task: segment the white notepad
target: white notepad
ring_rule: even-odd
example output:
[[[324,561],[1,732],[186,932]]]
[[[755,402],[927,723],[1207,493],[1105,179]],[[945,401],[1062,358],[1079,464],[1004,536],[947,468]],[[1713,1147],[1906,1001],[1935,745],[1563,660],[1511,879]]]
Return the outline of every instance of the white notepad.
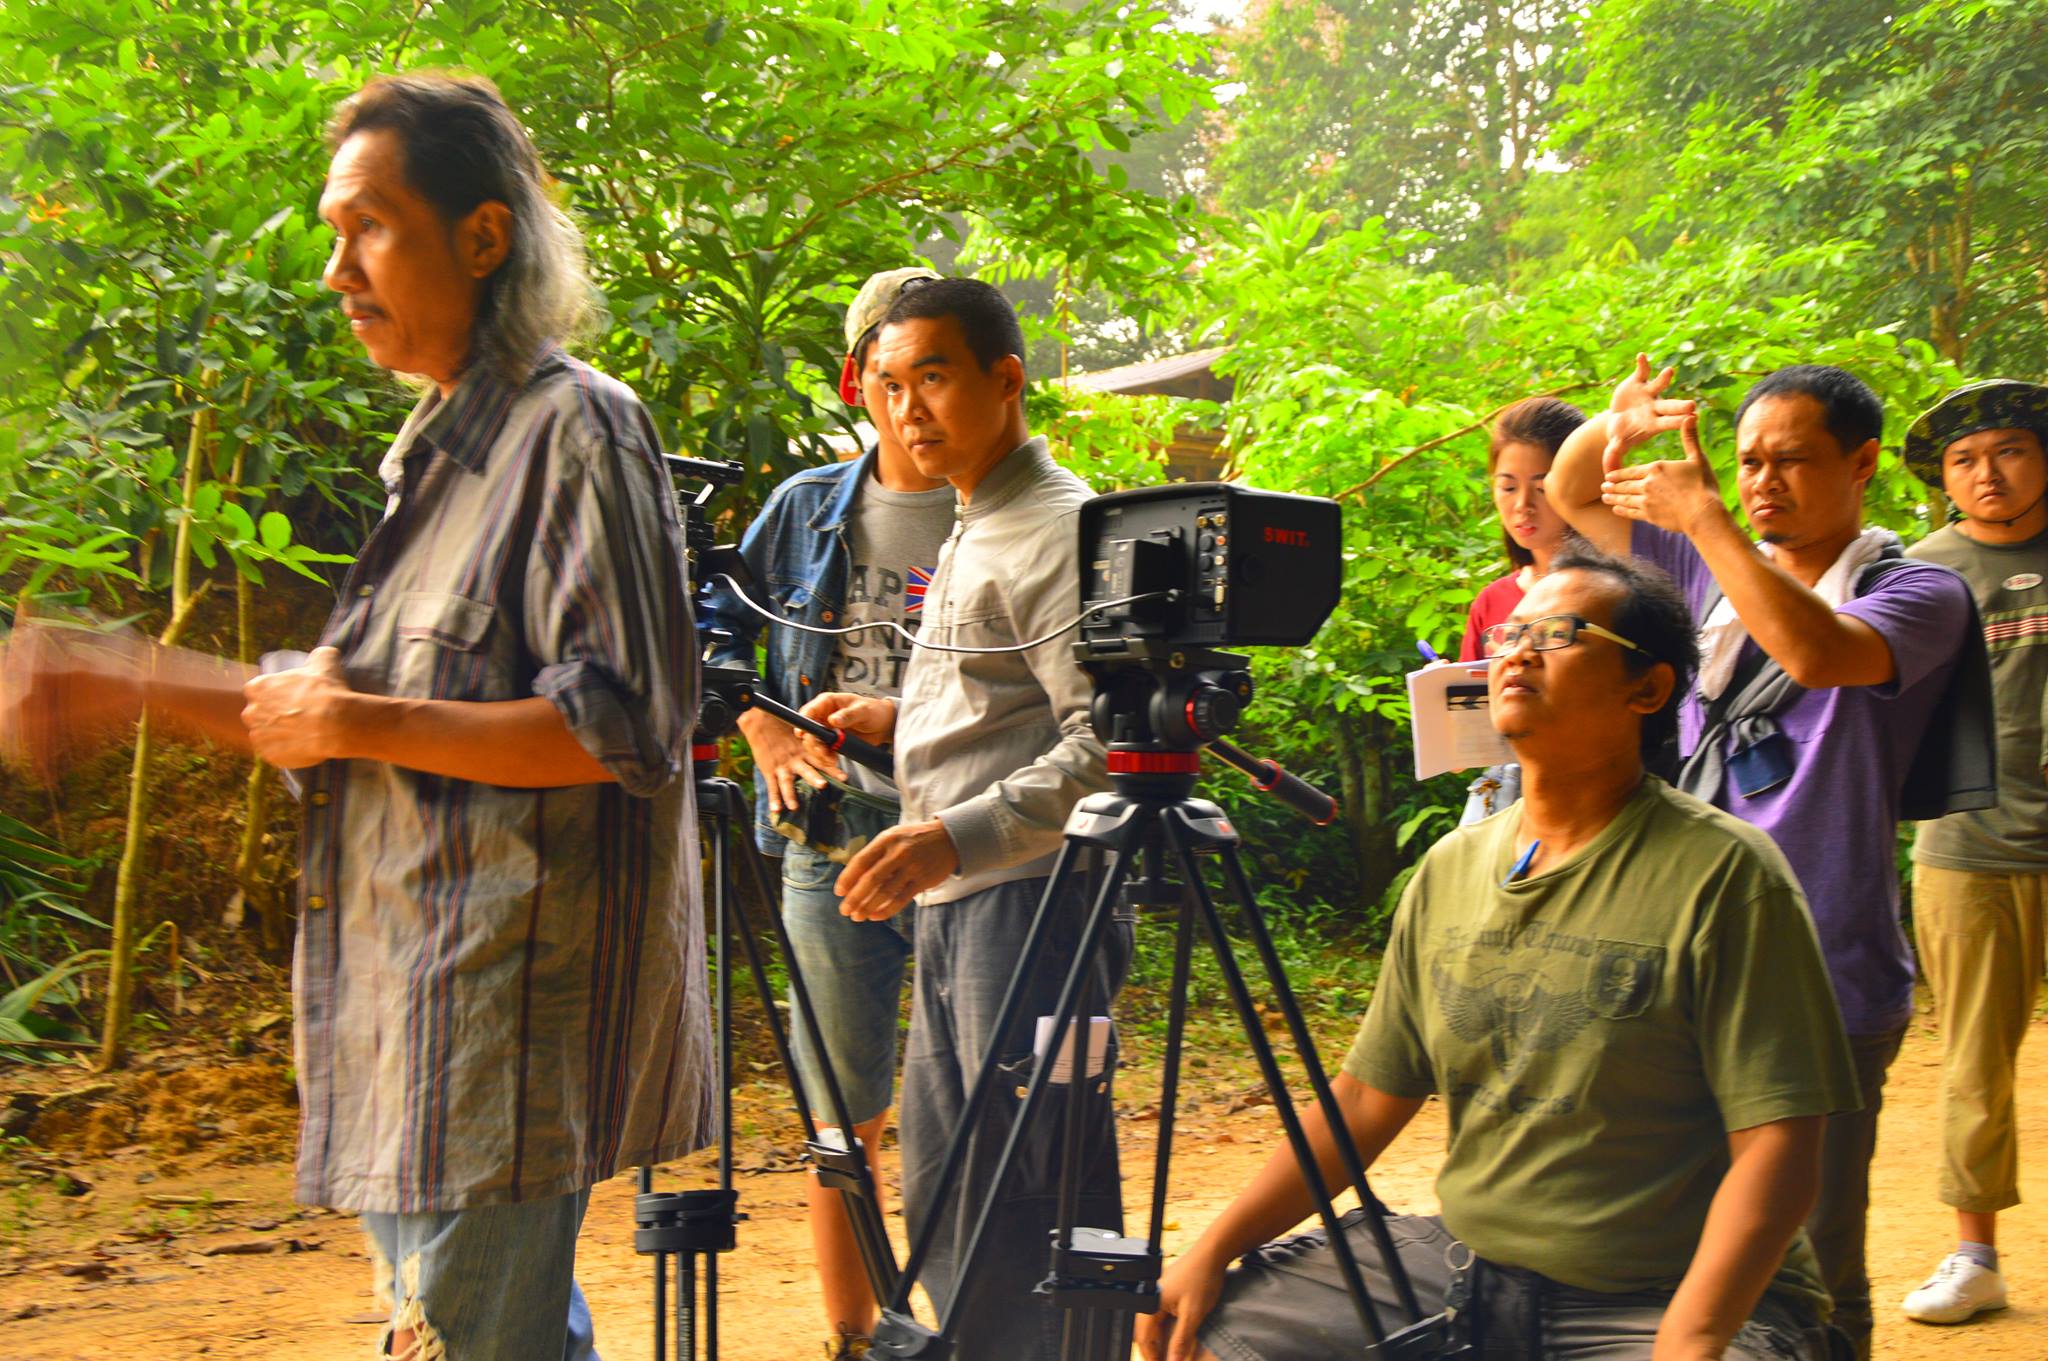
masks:
[[[1424,779],[1449,771],[1481,768],[1512,760],[1510,749],[1491,724],[1487,682],[1488,663],[1444,662],[1409,673],[1406,678],[1412,713],[1412,728],[1416,779]]]

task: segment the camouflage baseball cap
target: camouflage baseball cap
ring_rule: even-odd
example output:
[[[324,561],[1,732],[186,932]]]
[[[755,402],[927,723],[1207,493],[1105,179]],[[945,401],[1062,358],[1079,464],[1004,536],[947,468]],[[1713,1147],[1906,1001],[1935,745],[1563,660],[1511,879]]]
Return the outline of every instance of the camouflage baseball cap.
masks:
[[[908,267],[876,273],[866,280],[847,312],[844,326],[846,350],[849,355],[857,348],[861,339],[880,323],[908,280],[936,280],[942,277],[938,272],[924,267]]]
[[[1925,483],[1937,489],[1942,487],[1942,455],[1953,441],[1987,430],[2014,428],[2034,430],[2048,445],[2048,386],[1996,378],[1967,385],[1952,392],[1916,419],[1907,433],[1902,451],[1907,467]]]
[[[863,396],[854,357],[862,339],[878,326],[907,284],[914,280],[937,280],[944,276],[925,267],[907,267],[873,274],[866,280],[847,312],[844,326],[846,354],[839,386],[840,397],[850,406],[863,406]]]

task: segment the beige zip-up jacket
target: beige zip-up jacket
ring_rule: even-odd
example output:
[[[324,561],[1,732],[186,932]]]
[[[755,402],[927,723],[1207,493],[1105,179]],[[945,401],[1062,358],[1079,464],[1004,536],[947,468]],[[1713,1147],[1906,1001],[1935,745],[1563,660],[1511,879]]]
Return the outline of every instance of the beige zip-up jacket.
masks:
[[[916,648],[906,672],[895,730],[894,751],[905,825],[939,818],[961,859],[957,873],[919,898],[923,905],[944,904],[999,884],[1049,873],[1069,813],[1082,796],[1108,788],[1104,747],[1090,726],[1091,681],[1073,658],[1071,630],[1024,653],[964,654]],[[1074,620],[1080,609],[1078,510],[1093,495],[1085,483],[1053,462],[1043,438],[1032,438],[1003,459],[956,510],[956,527],[944,545],[922,611],[920,642],[972,647],[1006,647],[1038,638]]]

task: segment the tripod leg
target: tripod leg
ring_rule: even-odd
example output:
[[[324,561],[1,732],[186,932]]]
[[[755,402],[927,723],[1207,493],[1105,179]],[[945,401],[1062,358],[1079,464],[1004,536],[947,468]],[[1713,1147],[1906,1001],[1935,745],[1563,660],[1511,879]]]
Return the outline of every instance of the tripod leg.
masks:
[[[668,1354],[666,1333],[667,1325],[667,1303],[666,1299],[667,1267],[666,1254],[656,1254],[654,1259],[653,1322],[653,1361],[667,1361]]]
[[[1091,982],[1084,973],[1081,986],[1074,994],[1072,1009],[1064,1015],[1063,1038],[1056,1035],[1044,1061],[1056,1067],[1059,1054],[1072,1051],[1064,1110],[1063,1153],[1054,1242],[1069,1243],[1078,1220],[1081,1179],[1078,1174],[1085,1144],[1089,1054],[1091,1049],[1091,1016],[1095,1009]]]
[[[1328,1076],[1244,870],[1236,845],[1226,845],[1221,852],[1226,878],[1241,908],[1246,929],[1252,940],[1304,1068],[1307,1082],[1330,1128],[1347,1177],[1367,1211],[1369,1226],[1410,1321],[1420,1321],[1424,1315],[1405,1271],[1400,1271],[1392,1238],[1385,1224],[1387,1209],[1370,1190],[1360,1156],[1331,1091]]]
[[[1157,1252],[1162,1245],[1170,1170],[1170,1152],[1177,1119],[1177,1102],[1183,1047],[1195,927],[1192,899],[1184,895],[1177,917],[1175,931],[1175,952],[1159,1104],[1159,1123],[1155,1148],[1153,1190],[1147,1240]]]
[[[714,971],[715,1007],[718,1030],[716,1072],[719,1095],[718,1130],[719,1151],[717,1167],[719,1189],[730,1189],[733,1163],[731,1141],[733,1127],[732,1072],[731,964],[729,926],[731,916],[732,879],[728,848],[733,826],[729,811],[721,806],[715,814],[716,836],[713,849],[715,966]]]
[[[695,1273],[693,1256],[688,1252],[678,1252],[675,1256],[678,1361],[696,1361],[696,1328]]]
[[[1065,1043],[1073,1011],[1091,981],[1089,976],[1111,920],[1128,864],[1128,857],[1121,849],[1111,855],[1110,867],[1090,911],[1052,1014],[1057,1017],[1044,1060],[1035,1066],[1024,1098],[1009,1129],[971,1233],[957,1263],[954,1293],[938,1331],[949,1342],[954,1338],[980,1250],[1023,1135],[1048,1086],[1056,1058]],[[975,1088],[982,1091],[998,1065],[1003,1037],[1014,1017],[1000,1018]],[[1075,1067],[1068,1077],[1076,1087],[1085,1085],[1085,1045],[1077,1045]],[[1011,984],[1012,1000],[1021,1001],[1021,986],[1027,971],[1036,964],[1034,959],[1021,965]],[[1041,923],[1047,915],[1059,888],[1059,880],[1052,881],[1040,906]],[[980,1112],[970,1106],[960,1133],[970,1132]],[[1062,1168],[1063,1199],[1067,1178],[1078,1176],[1078,1167]]]
[[[1201,875],[1198,858],[1185,824],[1176,819],[1168,819],[1186,880],[1208,929],[1215,955],[1244,1030],[1335,1255],[1347,1291],[1351,1296],[1362,1327],[1377,1346],[1387,1335],[1342,1228],[1314,1152],[1298,1116],[1209,889]],[[1399,1261],[1389,1258],[1390,1268],[1398,1275]]]
[[[879,1193],[864,1155],[852,1161],[857,1190],[840,1194],[877,1303],[891,1299],[898,1277],[894,1251],[880,1207]],[[731,824],[741,829],[740,854],[762,903],[789,980],[796,1022],[804,1026],[813,1052],[823,1056],[827,1051],[813,1001],[781,916],[780,894],[774,892],[763,856],[745,831],[745,817],[732,815]],[[775,1047],[787,1075],[808,1143],[816,1143],[819,1134],[786,1028],[775,1009],[774,995],[754,928],[743,910],[732,916]],[[842,1088],[829,1062],[820,1065],[830,1109],[850,1142],[853,1127]],[[746,814],[745,794],[731,781],[719,781],[724,807]]]
[[[1058,854],[1047,885],[994,1021],[989,1043],[961,1113],[960,1124],[949,1143],[938,1174],[931,1187],[933,1205],[945,1205],[957,1185],[974,1130],[988,1102],[999,1065],[1003,1040],[1015,1024],[1026,996],[1026,980],[1043,953],[1061,886],[1072,869],[1077,853],[1074,842],[1065,841]],[[911,1290],[928,1259],[940,1224],[940,1216],[935,1213],[921,1226],[887,1306],[890,1312],[909,1315]],[[1123,875],[1114,874],[1119,884]]]
[[[704,1322],[705,1346],[704,1355],[707,1361],[717,1361],[719,1354],[719,1305],[718,1296],[719,1260],[717,1254],[707,1254],[704,1266],[704,1298],[702,1307]]]

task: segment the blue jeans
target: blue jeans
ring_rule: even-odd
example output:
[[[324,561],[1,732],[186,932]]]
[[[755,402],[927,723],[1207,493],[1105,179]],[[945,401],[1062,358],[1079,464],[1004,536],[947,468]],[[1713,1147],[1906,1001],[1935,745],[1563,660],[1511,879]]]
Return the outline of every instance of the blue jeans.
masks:
[[[425,1361],[597,1361],[589,1307],[572,1277],[576,1243],[589,1197],[589,1189],[522,1204],[491,1204],[456,1211],[397,1214],[366,1212],[359,1218],[372,1244],[377,1298],[392,1301],[392,1320],[384,1335],[387,1348],[392,1330],[403,1329],[415,1335],[411,1352],[399,1354]]]
[[[1047,1273],[1062,1165],[1065,1086],[1049,1086],[1022,1140],[965,1291],[960,1291],[960,1260],[992,1183],[994,1168],[1033,1071],[1036,1017],[1053,1013],[1062,980],[1075,955],[1087,909],[1080,876],[1070,876],[1059,897],[1047,947],[1027,980],[1025,1004],[999,1050],[1001,1072],[981,1119],[954,1199],[936,1205],[934,1182],[995,1028],[994,1021],[1048,880],[1039,877],[998,885],[955,901],[918,909],[912,1025],[906,1052],[900,1129],[905,1217],[913,1238],[935,1216],[939,1225],[922,1283],[941,1312],[960,1294],[956,1355],[964,1361],[1051,1361],[1059,1355],[1060,1316],[1034,1289]],[[1078,1224],[1121,1231],[1123,1223],[1111,1083],[1116,1057],[1113,1043],[1102,1073],[1085,1081],[1086,1127]],[[1106,1014],[1129,969],[1133,927],[1127,919],[1110,925],[1093,973],[1092,1013]]]
[[[793,954],[804,979],[825,1040],[826,1056],[842,1088],[851,1122],[862,1125],[886,1112],[892,1102],[895,1073],[901,987],[911,947],[913,909],[884,922],[858,922],[842,915],[835,887],[842,866],[793,841],[783,858],[783,915]],[[838,1121],[792,992],[790,1022],[796,1060],[806,1100],[819,1124],[836,1127]]]

